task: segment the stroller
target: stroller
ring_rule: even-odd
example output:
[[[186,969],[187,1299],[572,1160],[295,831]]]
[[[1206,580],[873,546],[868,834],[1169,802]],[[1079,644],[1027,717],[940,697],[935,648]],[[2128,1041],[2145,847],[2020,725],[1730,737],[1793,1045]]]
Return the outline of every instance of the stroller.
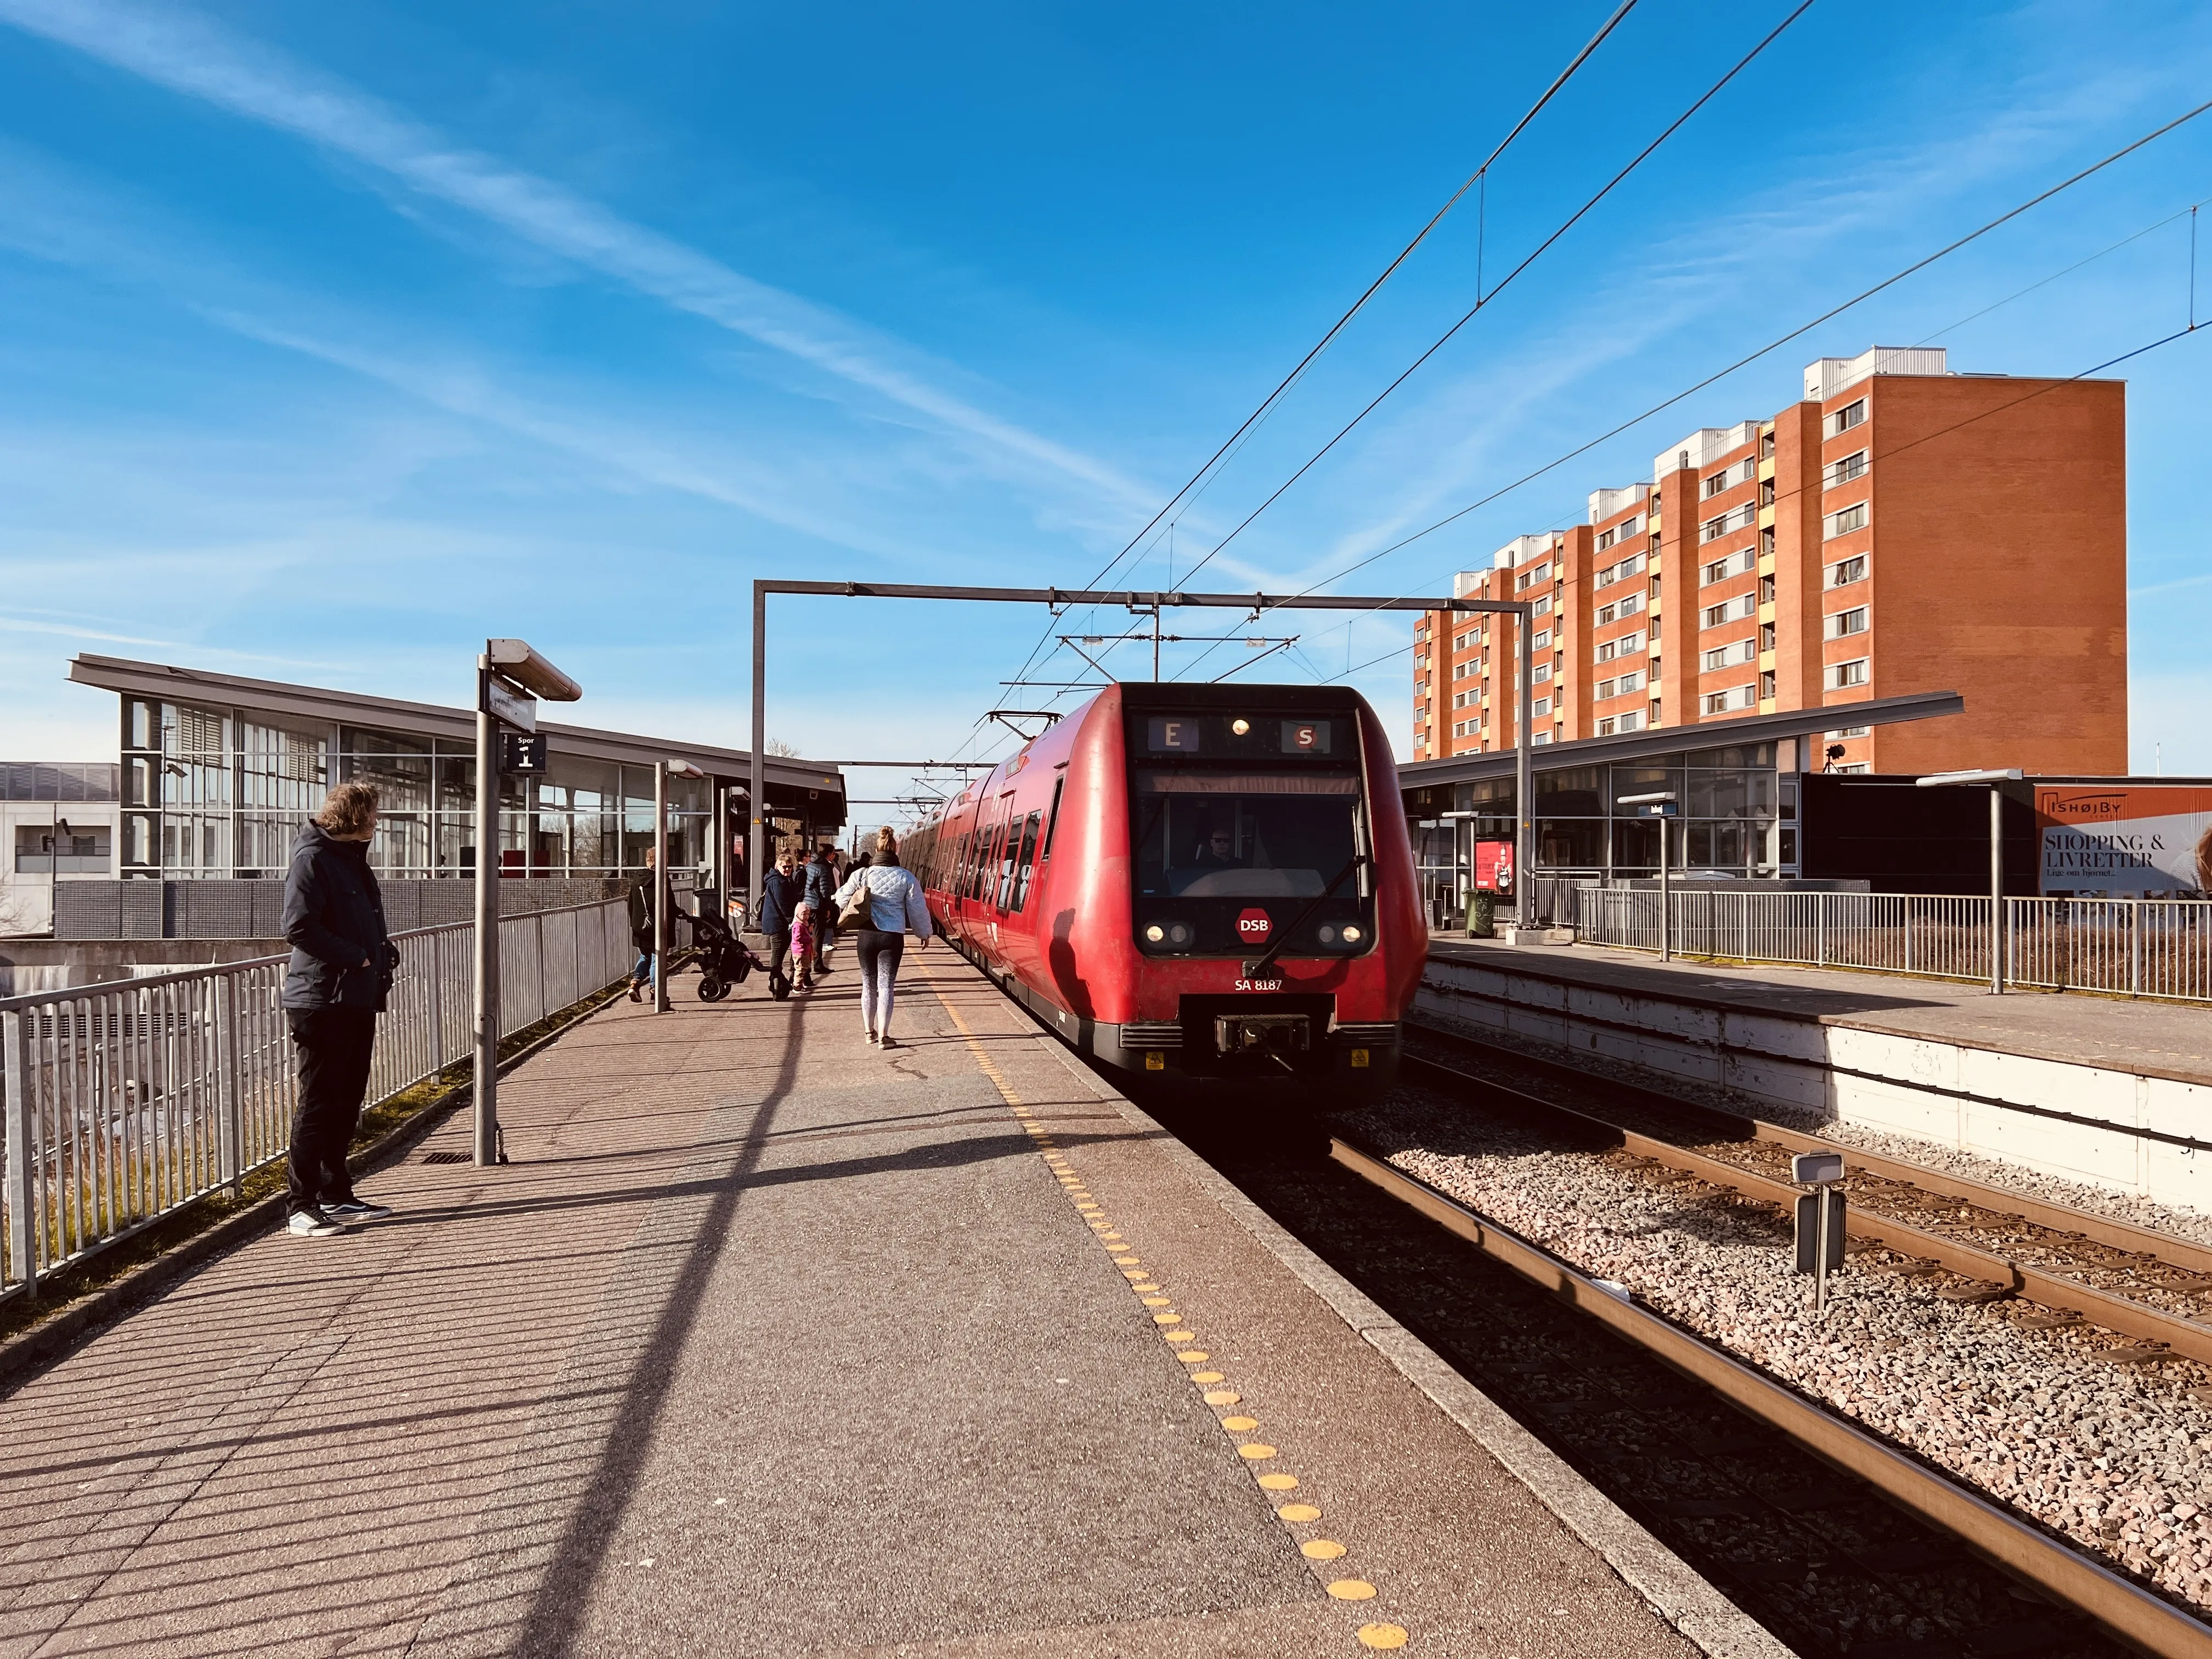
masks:
[[[758,957],[744,945],[727,926],[711,915],[690,917],[694,957],[701,969],[696,992],[700,1000],[712,1003],[726,998],[733,986],[742,983],[750,971],[766,968]],[[781,975],[771,976],[771,993],[780,999],[789,995],[787,981],[781,990],[775,988]]]

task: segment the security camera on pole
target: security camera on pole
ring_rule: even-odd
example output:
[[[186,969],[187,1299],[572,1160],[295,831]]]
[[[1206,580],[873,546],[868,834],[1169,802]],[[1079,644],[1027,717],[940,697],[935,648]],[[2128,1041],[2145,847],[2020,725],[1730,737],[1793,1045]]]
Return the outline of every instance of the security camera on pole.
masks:
[[[655,769],[653,894],[653,972],[654,983],[653,1012],[669,1012],[670,1003],[665,963],[670,933],[671,870],[667,846],[667,780],[672,776],[701,781],[708,775],[690,763],[669,758]]]
[[[520,639],[489,639],[477,663],[473,1053],[474,1061],[474,1156],[478,1167],[505,1162],[496,1115],[497,1054],[500,1034],[499,888],[499,777],[502,770],[523,775],[544,771],[545,739],[536,735],[536,699],[573,702],[582,696],[580,686]]]

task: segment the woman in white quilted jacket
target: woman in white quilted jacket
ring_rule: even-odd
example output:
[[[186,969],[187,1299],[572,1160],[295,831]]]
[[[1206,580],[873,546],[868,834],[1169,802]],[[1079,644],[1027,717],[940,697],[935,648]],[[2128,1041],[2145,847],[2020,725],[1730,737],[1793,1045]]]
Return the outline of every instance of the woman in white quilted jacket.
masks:
[[[841,931],[852,927],[861,982],[861,1010],[868,1042],[886,1050],[898,1046],[890,1034],[896,975],[902,955],[906,933],[911,932],[926,949],[933,930],[921,882],[899,864],[895,832],[886,825],[878,830],[871,862],[854,869],[833,898]],[[860,913],[848,921],[847,909],[865,899]]]

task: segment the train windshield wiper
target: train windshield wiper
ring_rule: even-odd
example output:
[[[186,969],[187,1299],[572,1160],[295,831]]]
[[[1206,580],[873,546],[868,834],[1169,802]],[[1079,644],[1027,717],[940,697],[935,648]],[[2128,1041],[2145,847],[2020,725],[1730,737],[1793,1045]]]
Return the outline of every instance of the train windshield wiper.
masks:
[[[1326,885],[1323,890],[1280,933],[1279,937],[1261,957],[1249,964],[1243,977],[1253,981],[1264,977],[1266,971],[1288,946],[1291,938],[1352,873],[1368,862],[1368,855],[1364,853],[1355,853],[1352,858]]]

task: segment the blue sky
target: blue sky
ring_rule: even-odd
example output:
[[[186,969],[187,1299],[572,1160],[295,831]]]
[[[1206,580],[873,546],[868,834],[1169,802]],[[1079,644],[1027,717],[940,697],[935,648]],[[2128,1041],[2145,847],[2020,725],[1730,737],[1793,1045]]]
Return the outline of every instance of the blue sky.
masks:
[[[1611,7],[1152,9],[307,4],[0,0],[0,688],[9,755],[91,758],[113,751],[112,701],[61,679],[81,648],[457,703],[486,633],[529,636],[586,685],[584,722],[742,744],[748,726],[746,586],[754,576],[1073,585],[1115,555],[1499,139]],[[1302,589],[1561,454],[2212,94],[2212,10],[2186,3],[1926,6],[1820,0],[1771,49],[1205,570],[1204,586]],[[1591,487],[1633,481],[1681,431],[1772,412],[1811,357],[1935,338],[1960,369],[2073,374],[2186,323],[2191,204],[2212,196],[2211,114],[1959,254],[1577,461],[1362,570],[1346,591],[1435,592],[1512,536],[1577,520]],[[1644,0],[1468,199],[1121,583],[1177,579],[1472,301],[1478,252],[1491,276],[1535,244],[1790,9]],[[1052,695],[1006,688],[1045,623],[1029,611],[778,602],[769,729],[810,753],[850,757],[991,752],[981,711]],[[2134,763],[2212,774],[2212,574],[2203,507],[2210,330],[2129,363]],[[1407,623],[1308,616],[1261,677],[1352,676],[1405,738]],[[1079,678],[1065,653],[1035,675]]]

